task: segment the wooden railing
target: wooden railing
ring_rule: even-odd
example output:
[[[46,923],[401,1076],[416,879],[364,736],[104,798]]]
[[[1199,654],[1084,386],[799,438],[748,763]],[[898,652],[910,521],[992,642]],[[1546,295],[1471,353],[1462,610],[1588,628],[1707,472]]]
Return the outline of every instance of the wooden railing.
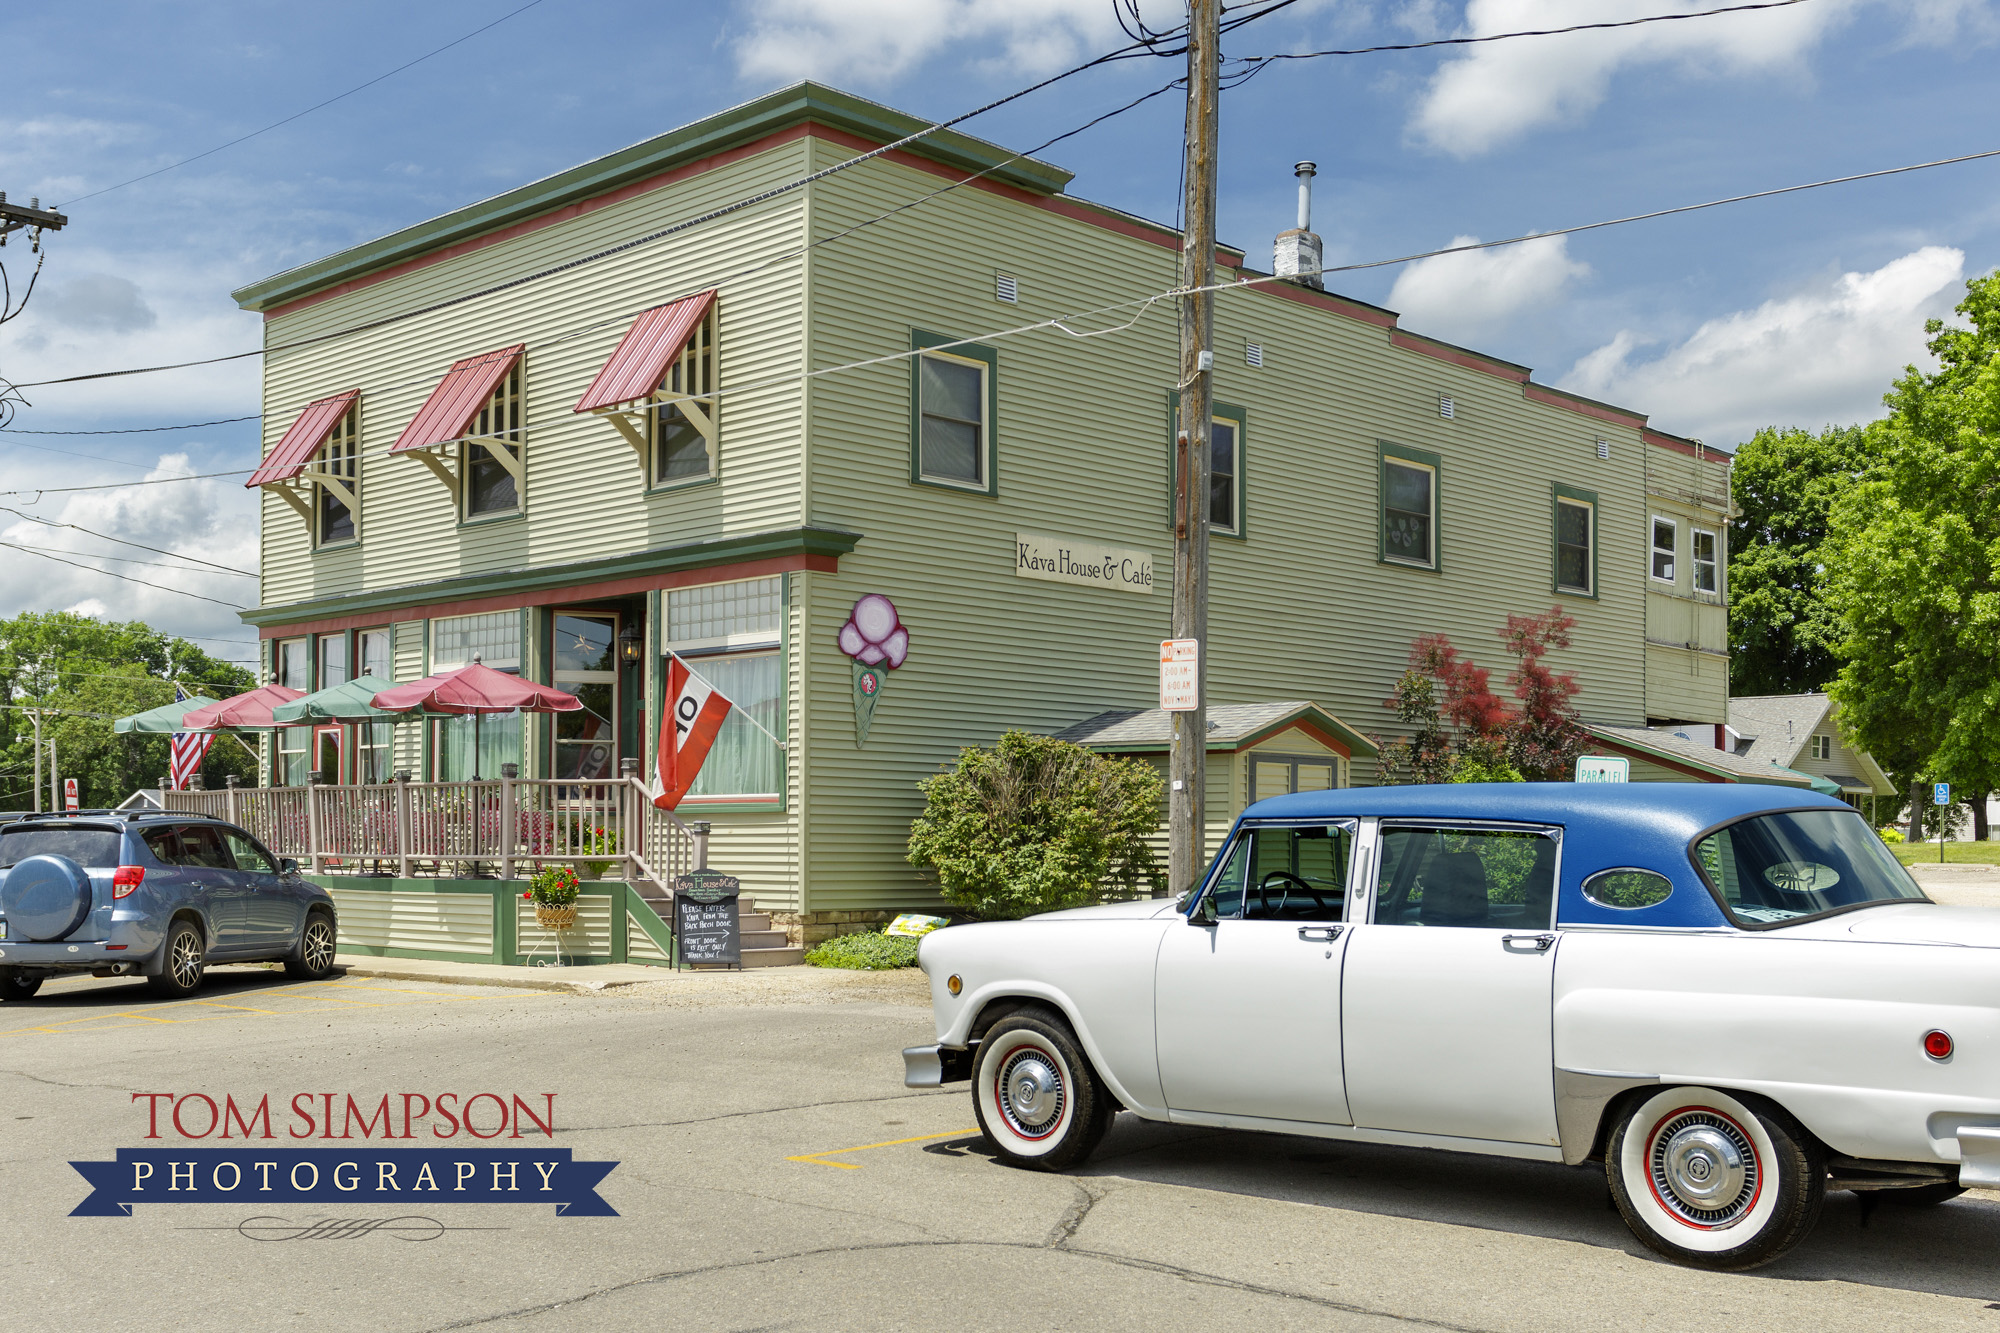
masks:
[[[220,817],[249,831],[277,856],[294,858],[314,873],[461,876],[497,875],[503,879],[524,878],[544,864],[595,865],[603,876],[667,887],[678,876],[706,865],[707,824],[689,824],[653,805],[645,786],[634,776],[587,782],[541,779],[279,788],[232,788],[216,791],[168,791],[162,794],[166,808]]]

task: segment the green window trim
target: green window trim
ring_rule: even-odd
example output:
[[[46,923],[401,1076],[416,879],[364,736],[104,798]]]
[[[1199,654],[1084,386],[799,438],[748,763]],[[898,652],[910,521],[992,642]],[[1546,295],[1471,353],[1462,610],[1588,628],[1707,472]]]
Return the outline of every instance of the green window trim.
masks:
[[[1210,521],[1210,536],[1247,540],[1247,409],[1220,402],[1211,402],[1211,419],[1231,425],[1235,433],[1235,463],[1233,493],[1234,530],[1218,528]],[[1175,465],[1179,426],[1179,393],[1167,391],[1168,416],[1166,486],[1166,524],[1170,530],[1174,525],[1177,480]]]
[[[1437,573],[1442,573],[1442,462],[1441,455],[1400,445],[1384,440],[1378,440],[1378,563]],[[1388,547],[1388,469],[1392,462],[1406,463],[1429,469],[1431,474],[1430,521],[1430,561],[1421,562],[1390,554]]]
[[[918,354],[910,357],[910,460],[909,479],[912,484],[960,493],[993,497],[998,496],[998,353],[996,348],[963,342],[952,337],[912,328],[911,349]],[[923,352],[935,348],[944,356],[983,364],[985,385],[984,460],[984,485],[964,484],[922,474],[922,444],[923,424],[922,391]]]
[[[1551,499],[1551,530],[1552,590],[1556,595],[1587,598],[1596,601],[1599,597],[1599,536],[1601,529],[1598,495],[1594,492],[1553,483]],[[1561,577],[1560,526],[1561,509],[1563,501],[1588,506],[1589,521],[1590,589],[1584,590],[1563,584]]]

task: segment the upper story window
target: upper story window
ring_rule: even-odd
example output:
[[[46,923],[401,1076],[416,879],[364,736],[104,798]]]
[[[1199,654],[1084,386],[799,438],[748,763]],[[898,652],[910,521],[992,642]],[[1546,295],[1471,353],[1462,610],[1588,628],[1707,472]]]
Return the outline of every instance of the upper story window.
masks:
[[[1592,596],[1596,594],[1595,578],[1596,546],[1594,536],[1597,502],[1594,493],[1575,490],[1558,485],[1554,489],[1555,546],[1554,557],[1554,583],[1557,591]]]
[[[1811,737],[1811,750],[1812,758],[1816,760],[1831,760],[1832,740],[1831,735],[1823,734],[1817,734]]]
[[[1436,569],[1439,565],[1439,477],[1442,462],[1437,455],[1385,443],[1380,444],[1380,555],[1386,561]]]
[[[1694,529],[1691,535],[1692,557],[1692,584],[1696,592],[1712,594],[1718,593],[1720,585],[1718,535],[1712,531]]]
[[[520,513],[525,492],[524,415],[521,344],[456,361],[388,452],[417,458],[445,485],[462,521]]]
[[[719,470],[718,330],[716,292],[707,291],[640,312],[573,410],[598,415],[614,426],[638,454],[650,488],[676,487],[714,480]]]
[[[358,417],[359,390],[351,390],[309,403],[292,422],[281,439],[247,481],[245,487],[265,489],[287,502],[306,522],[315,548],[353,542],[358,536],[360,501]]]
[[[357,411],[351,405],[333,427],[308,473],[313,479],[316,546],[327,546],[353,541],[358,537],[360,469]]]
[[[1651,564],[1650,571],[1652,579],[1672,584],[1676,581],[1677,543],[1677,522],[1673,519],[1656,516],[1651,519]]]
[[[997,352],[989,348],[957,343],[946,337],[915,331],[911,337],[918,354],[913,356],[911,478],[914,482],[988,494],[997,494],[995,428],[997,397]]]
[[[1210,426],[1208,512],[1211,534],[1245,536],[1246,504],[1244,481],[1244,456],[1247,432],[1247,414],[1244,409],[1215,402]],[[1170,488],[1169,525],[1176,525],[1184,464],[1179,453],[1179,394],[1169,393]]]
[[[714,310],[712,305],[670,367],[659,387],[657,397],[664,399],[648,417],[651,440],[651,480],[656,487],[708,480],[715,475],[719,406],[715,398]]]
[[[518,358],[479,409],[461,444],[460,470],[464,517],[468,519],[517,512],[522,508],[525,486],[521,365]]]

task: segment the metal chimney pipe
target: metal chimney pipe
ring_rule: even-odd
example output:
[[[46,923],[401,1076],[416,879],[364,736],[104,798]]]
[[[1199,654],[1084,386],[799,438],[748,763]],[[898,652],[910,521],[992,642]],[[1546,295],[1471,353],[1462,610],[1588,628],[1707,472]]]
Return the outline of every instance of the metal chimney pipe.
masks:
[[[1316,163],[1309,161],[1303,161],[1295,164],[1295,174],[1299,180],[1297,228],[1301,232],[1310,230],[1311,210],[1311,182],[1316,173]]]

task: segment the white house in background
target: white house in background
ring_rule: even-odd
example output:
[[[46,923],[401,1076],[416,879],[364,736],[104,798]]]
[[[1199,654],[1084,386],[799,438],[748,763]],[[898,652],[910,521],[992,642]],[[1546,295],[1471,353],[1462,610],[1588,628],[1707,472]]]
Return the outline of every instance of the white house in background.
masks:
[[[1898,789],[1866,751],[1845,741],[1836,706],[1826,693],[1784,695],[1732,697],[1729,701],[1726,739],[1731,753],[1750,760],[1767,762],[1807,774],[1836,789],[1833,793],[1873,817],[1872,798],[1895,797]]]

